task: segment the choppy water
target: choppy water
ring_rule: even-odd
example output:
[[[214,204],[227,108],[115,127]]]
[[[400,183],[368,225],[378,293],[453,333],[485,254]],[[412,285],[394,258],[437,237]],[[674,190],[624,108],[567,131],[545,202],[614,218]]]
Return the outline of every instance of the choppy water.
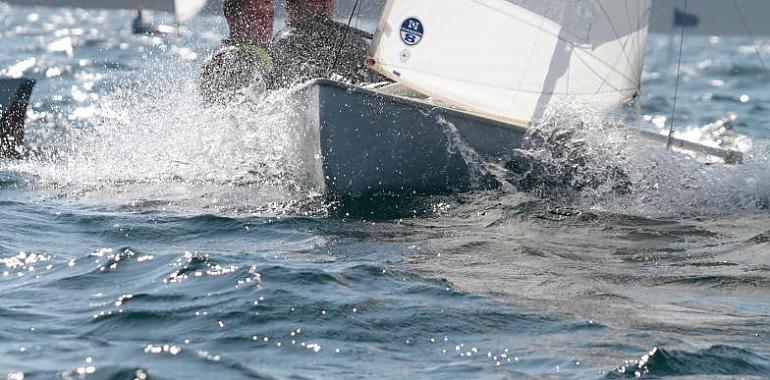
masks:
[[[694,378],[766,378],[770,372],[770,234],[767,140],[770,136],[767,79],[749,41],[691,38],[687,44],[678,120],[687,136],[714,143],[712,137],[749,149],[744,166],[704,165],[595,127],[575,132],[566,145],[580,148],[579,164],[568,176],[588,184],[580,191],[537,180],[528,193],[512,189],[438,197],[403,197],[328,204],[318,198],[316,182],[296,174],[297,149],[285,127],[294,120],[286,96],[277,93],[255,103],[218,110],[200,109],[192,80],[197,65],[222,37],[223,25],[216,19],[195,20],[189,27],[197,32],[160,38],[135,37],[126,32],[131,14],[0,7],[0,70],[9,75],[23,74],[38,79],[27,130],[32,159],[21,163],[0,162],[0,378],[77,378],[110,379],[161,378],[604,378],[687,376]],[[670,112],[674,69],[665,37],[655,37],[650,45],[642,111],[655,129]],[[532,145],[527,153],[541,157],[552,174],[563,175],[575,157],[561,157],[546,145]],[[625,172],[626,190],[613,190],[612,168]],[[729,113],[736,114],[725,132],[710,124]],[[750,137],[735,141],[734,132]]]

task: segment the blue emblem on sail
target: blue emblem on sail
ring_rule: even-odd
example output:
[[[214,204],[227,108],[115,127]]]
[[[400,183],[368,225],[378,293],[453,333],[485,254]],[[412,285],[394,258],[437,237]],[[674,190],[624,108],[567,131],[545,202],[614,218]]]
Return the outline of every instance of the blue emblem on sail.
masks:
[[[402,41],[407,45],[412,46],[416,45],[422,40],[424,33],[424,28],[422,23],[419,19],[415,18],[408,18],[402,23],[401,28],[400,36]]]
[[[699,23],[699,19],[697,15],[693,14],[687,13],[678,9],[675,9],[674,22],[674,26],[685,27],[696,27]]]

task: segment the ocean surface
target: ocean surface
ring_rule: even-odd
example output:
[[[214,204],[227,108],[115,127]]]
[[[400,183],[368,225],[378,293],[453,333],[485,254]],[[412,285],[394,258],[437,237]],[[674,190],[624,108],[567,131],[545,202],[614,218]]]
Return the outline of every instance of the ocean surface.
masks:
[[[128,30],[132,12],[106,12],[0,7],[0,74],[32,77],[38,81],[28,115],[27,146],[29,160],[0,163],[0,379],[109,379],[380,378],[489,379],[520,378],[610,379],[625,378],[770,378],[770,106],[770,81],[749,38],[686,37],[676,121],[679,136],[746,152],[742,165],[707,164],[631,138],[595,119],[579,128],[571,115],[556,115],[554,122],[571,133],[564,138],[532,143],[523,152],[539,158],[542,169],[523,180],[512,177],[503,189],[442,196],[402,196],[327,202],[294,168],[299,152],[285,126],[293,120],[285,91],[275,93],[247,107],[201,108],[194,85],[196,68],[224,35],[224,23],[215,18],[193,20],[182,33],[159,37],[133,36]],[[648,128],[663,130],[671,113],[678,40],[656,35],[648,45],[641,113]],[[757,41],[765,60],[770,59],[770,41]]]

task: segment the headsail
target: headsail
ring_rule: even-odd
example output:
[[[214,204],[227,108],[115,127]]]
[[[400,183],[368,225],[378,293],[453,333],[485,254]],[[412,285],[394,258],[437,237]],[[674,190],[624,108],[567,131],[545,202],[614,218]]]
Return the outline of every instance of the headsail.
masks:
[[[14,5],[29,6],[70,7],[76,8],[95,9],[140,9],[162,11],[174,13],[179,21],[185,21],[191,19],[201,11],[206,4],[207,0],[0,0],[0,2],[5,2]]]
[[[638,93],[650,12],[650,0],[388,0],[371,51],[375,70],[409,87],[462,108],[500,118],[525,123],[538,118],[549,105],[568,99],[603,111],[631,98]]]

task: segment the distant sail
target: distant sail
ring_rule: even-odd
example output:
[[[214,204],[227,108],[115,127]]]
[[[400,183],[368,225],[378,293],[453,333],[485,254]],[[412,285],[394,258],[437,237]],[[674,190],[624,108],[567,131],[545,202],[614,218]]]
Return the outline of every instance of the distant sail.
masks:
[[[590,106],[595,109],[606,110],[632,98],[638,93],[649,20],[650,0],[389,0],[385,7],[371,52],[376,70],[406,86],[459,107],[498,118],[524,123],[537,119],[548,106],[561,101],[573,101]]]
[[[685,11],[684,0],[654,0],[650,30],[654,33],[678,33],[682,26],[687,27],[687,34],[715,35],[759,35],[766,36],[770,35],[770,23],[766,22],[770,14],[770,1],[766,0],[689,0]]]
[[[174,13],[179,21],[185,21],[191,19],[201,11],[206,5],[206,0],[0,0],[0,2],[5,2],[13,5],[26,6],[72,7],[74,8],[97,9],[140,9],[162,11]]]
[[[203,10],[204,7],[206,7],[206,0],[174,0],[174,14],[176,15],[176,19],[180,21],[186,21],[194,17]]]

